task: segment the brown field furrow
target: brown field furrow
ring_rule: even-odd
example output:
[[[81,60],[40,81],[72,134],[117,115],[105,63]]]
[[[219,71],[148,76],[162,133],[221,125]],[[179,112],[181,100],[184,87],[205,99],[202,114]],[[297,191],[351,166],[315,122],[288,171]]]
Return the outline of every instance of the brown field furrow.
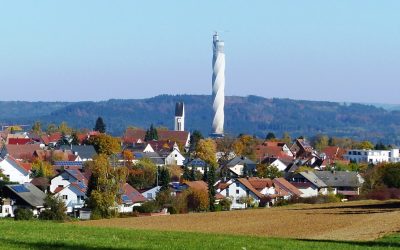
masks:
[[[77,222],[77,224],[89,226],[115,227],[172,231],[205,232],[210,232],[226,234],[236,234],[279,237],[311,239],[348,240],[373,240],[391,232],[400,231],[400,201],[379,202],[375,201],[358,201],[338,204],[310,205],[296,205],[284,207],[211,213],[196,213],[166,216],[122,218]]]

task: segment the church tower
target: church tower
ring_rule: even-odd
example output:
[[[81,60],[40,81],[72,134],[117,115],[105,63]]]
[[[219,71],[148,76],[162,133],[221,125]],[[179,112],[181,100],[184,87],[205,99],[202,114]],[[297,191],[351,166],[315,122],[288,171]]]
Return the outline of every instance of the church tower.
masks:
[[[175,108],[175,121],[174,130],[177,131],[184,131],[184,120],[185,116],[184,111],[184,103],[182,102],[177,102]]]

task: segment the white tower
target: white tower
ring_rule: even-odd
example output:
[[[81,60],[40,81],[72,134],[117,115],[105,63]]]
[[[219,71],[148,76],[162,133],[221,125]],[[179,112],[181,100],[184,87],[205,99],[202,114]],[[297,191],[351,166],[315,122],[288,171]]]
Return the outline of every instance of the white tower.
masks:
[[[174,130],[177,131],[184,131],[184,115],[185,117],[184,108],[184,103],[182,102],[178,102],[176,103],[175,112],[175,123]]]
[[[212,126],[212,134],[216,136],[223,136],[224,130],[224,98],[225,76],[225,65],[224,42],[219,39],[217,31],[213,37],[213,56],[212,65],[213,69],[212,82],[212,93],[214,116]]]

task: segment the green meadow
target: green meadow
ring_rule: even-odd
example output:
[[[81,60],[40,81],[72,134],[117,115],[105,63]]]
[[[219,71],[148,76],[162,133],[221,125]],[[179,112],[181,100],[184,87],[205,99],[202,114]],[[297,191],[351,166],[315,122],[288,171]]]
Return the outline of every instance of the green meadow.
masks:
[[[220,250],[225,249],[238,249],[242,250],[257,249],[365,249],[395,249],[400,248],[400,234],[394,234],[375,241],[363,242],[359,242],[308,240],[273,238],[247,236],[227,235],[204,233],[169,232],[142,230],[88,227],[73,224],[36,221],[15,221],[3,218],[0,222],[0,248],[3,249],[216,249]]]

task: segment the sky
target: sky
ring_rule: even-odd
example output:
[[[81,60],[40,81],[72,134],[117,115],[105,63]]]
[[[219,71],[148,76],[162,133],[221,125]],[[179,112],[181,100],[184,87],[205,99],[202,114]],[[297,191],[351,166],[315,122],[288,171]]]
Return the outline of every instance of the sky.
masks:
[[[187,0],[151,1],[119,0],[115,1],[89,0],[30,0],[0,1],[0,76],[1,100],[54,101],[71,101],[146,98],[161,94],[211,94],[212,34],[217,30],[225,42],[226,64],[226,79],[225,94],[241,96],[251,95],[308,100],[324,100],[328,101],[400,104],[399,94],[400,72],[400,1],[352,0],[324,1],[318,0],[289,1],[285,0],[273,1],[266,0],[256,1],[212,0],[193,1]]]

